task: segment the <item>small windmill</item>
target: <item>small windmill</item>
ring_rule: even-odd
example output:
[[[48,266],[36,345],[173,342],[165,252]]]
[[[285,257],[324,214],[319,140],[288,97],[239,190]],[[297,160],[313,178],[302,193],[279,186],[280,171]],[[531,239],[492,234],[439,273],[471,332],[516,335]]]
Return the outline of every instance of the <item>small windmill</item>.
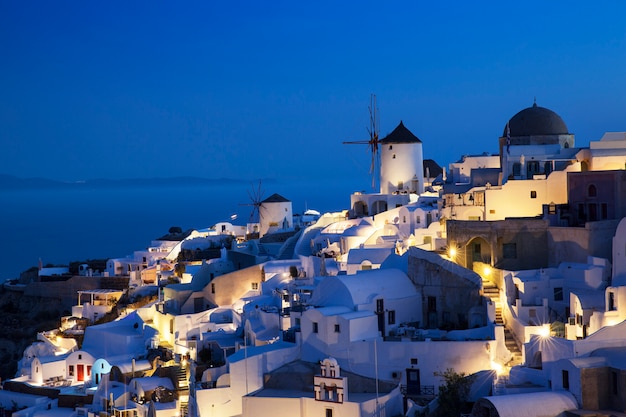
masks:
[[[379,175],[380,159],[378,148],[380,142],[379,137],[378,122],[378,111],[376,105],[376,95],[371,93],[369,110],[370,118],[370,126],[368,130],[369,136],[369,140],[353,141],[345,141],[344,144],[367,144],[371,153],[371,158],[370,173],[372,176],[372,188],[376,190],[376,181]]]
[[[247,234],[259,233],[260,225],[261,221],[263,217],[263,196],[262,183],[259,179],[258,185],[251,184],[251,189],[247,190],[250,201],[250,203],[240,205],[253,206],[249,217]]]

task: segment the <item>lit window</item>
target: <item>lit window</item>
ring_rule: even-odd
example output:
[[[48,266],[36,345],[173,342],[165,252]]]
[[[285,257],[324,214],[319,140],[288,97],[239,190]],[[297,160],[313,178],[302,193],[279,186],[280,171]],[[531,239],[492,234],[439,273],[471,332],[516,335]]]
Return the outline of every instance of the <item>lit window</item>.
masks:
[[[252,282],[251,285],[252,290],[258,290],[258,282]]]

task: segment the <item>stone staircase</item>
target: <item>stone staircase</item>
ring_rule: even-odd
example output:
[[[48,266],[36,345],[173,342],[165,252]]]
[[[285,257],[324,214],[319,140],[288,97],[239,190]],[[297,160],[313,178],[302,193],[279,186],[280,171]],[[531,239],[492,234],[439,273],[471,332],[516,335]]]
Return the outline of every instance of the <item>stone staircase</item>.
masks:
[[[522,364],[522,353],[518,344],[512,333],[506,327],[504,332],[505,338],[505,344],[507,348],[511,353],[512,357],[507,364],[507,367],[511,367]]]
[[[502,303],[500,299],[500,293],[498,288],[490,281],[483,280],[483,292],[484,296],[489,297],[495,305],[495,323],[498,325],[505,326],[502,312]],[[511,352],[512,356],[511,360],[506,364],[508,368],[518,365],[522,363],[522,353],[516,340],[508,328],[505,327],[504,333],[505,337],[505,344],[508,350]]]
[[[181,400],[179,404],[180,408],[179,413],[180,416],[188,416],[188,400],[182,400],[181,398],[187,399],[189,395],[189,380],[187,376],[187,371],[186,367],[180,366],[176,372],[176,376],[178,384],[178,393]]]

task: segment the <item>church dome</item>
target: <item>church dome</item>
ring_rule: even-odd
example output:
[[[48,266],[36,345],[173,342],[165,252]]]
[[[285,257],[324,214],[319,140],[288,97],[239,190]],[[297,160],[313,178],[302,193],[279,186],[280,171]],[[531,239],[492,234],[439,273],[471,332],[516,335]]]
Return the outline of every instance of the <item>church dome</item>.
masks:
[[[510,137],[529,136],[565,135],[569,134],[566,124],[558,114],[549,109],[537,106],[535,102],[533,106],[522,110],[512,117],[504,128],[503,137],[507,137],[507,127],[510,128]]]

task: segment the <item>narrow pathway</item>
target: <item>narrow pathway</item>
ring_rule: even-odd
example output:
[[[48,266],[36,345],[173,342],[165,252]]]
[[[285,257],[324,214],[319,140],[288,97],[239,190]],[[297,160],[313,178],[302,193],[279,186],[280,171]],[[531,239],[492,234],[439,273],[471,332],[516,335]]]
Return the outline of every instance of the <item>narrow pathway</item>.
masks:
[[[495,305],[495,321],[497,325],[505,326],[504,334],[505,336],[505,344],[507,348],[511,353],[513,355],[510,361],[506,364],[508,368],[522,364],[522,353],[516,340],[508,328],[506,328],[503,318],[502,311],[502,303],[500,299],[500,291],[492,282],[483,280],[483,293],[485,296],[490,298]]]

